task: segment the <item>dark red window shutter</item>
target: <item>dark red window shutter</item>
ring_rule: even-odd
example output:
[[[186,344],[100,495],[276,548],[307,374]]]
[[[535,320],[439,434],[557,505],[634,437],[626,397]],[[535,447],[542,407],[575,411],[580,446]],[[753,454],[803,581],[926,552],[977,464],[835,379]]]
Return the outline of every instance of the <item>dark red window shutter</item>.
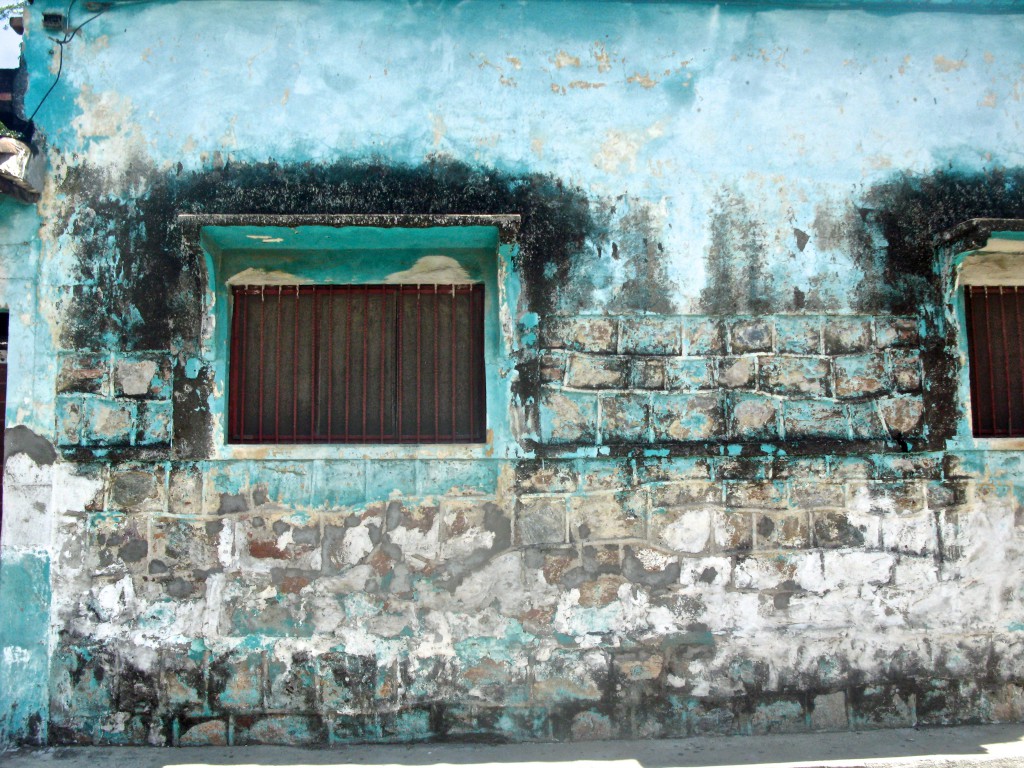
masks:
[[[484,297],[482,285],[439,285],[246,286],[233,288],[229,405],[229,441],[245,443],[457,443],[484,442],[486,433],[484,362]]]
[[[973,435],[981,437],[1003,437],[1024,436],[1024,287],[1010,286],[966,286],[965,303],[968,337]]]

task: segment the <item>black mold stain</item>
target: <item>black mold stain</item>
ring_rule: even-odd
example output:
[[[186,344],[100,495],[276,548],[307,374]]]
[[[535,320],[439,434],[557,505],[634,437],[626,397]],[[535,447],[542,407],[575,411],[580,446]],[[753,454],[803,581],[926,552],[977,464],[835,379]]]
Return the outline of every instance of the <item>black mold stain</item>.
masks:
[[[5,430],[4,437],[4,460],[20,453],[26,454],[39,466],[53,464],[57,457],[56,449],[47,439],[38,435],[24,425],[16,425]]]
[[[179,213],[314,214],[520,214],[518,267],[526,308],[544,316],[577,284],[575,304],[587,301],[586,270],[571,270],[575,259],[585,252],[595,230],[590,204],[583,192],[550,175],[509,173],[436,158],[421,165],[396,165],[377,160],[283,166],[275,163],[235,165],[192,173],[160,173],[145,164],[135,164],[128,173],[144,191],[116,194],[119,184],[88,165],[70,168],[59,189],[69,202],[55,227],[55,236],[67,235],[79,248],[74,284],[62,305],[64,320],[61,344],[65,349],[172,350],[183,361],[199,353],[205,281],[203,264],[183,246],[176,219]],[[187,379],[179,370],[175,378],[174,446],[178,457],[201,458],[209,454],[212,422],[207,405],[213,384],[211,371],[204,369],[196,379]],[[641,249],[629,291],[637,293],[645,271],[658,270],[646,250]],[[539,380],[528,372],[519,377],[517,396],[525,403],[538,392]]]
[[[711,218],[711,243],[705,258],[706,263],[707,283],[701,293],[700,306],[708,314],[755,314],[768,311],[772,304],[772,289],[769,278],[764,269],[764,255],[767,251],[763,225],[756,219],[743,197],[725,188],[716,196]]]
[[[622,217],[619,228],[621,233],[620,239],[613,244],[613,253],[625,259],[626,279],[610,303],[609,310],[614,313],[635,311],[662,314],[673,314],[676,310],[670,294],[670,282],[665,263],[663,246],[657,239],[658,230],[649,207],[633,204],[629,212]]]

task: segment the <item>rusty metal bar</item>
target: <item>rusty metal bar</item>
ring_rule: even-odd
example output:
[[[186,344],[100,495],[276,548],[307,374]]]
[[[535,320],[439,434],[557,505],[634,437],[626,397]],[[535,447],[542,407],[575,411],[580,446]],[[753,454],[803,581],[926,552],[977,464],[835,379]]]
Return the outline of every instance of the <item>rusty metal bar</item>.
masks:
[[[395,427],[397,440],[401,441],[403,437],[402,424],[402,418],[404,409],[403,376],[402,362],[404,355],[402,331],[403,325],[402,320],[404,312],[406,293],[403,286],[398,286],[396,294],[396,355],[397,359],[396,364],[397,371],[396,380],[396,394],[395,398],[396,408]]]
[[[311,345],[310,408],[310,428],[309,433],[311,441],[317,433],[316,423],[317,403],[317,351],[319,332],[319,312],[318,299],[320,291],[315,288],[312,292],[312,330]]]
[[[332,442],[333,390],[333,380],[334,368],[333,361],[334,339],[335,333],[333,321],[333,308],[335,301],[335,291],[331,288],[328,298],[328,354],[327,369],[328,373],[327,378],[328,398],[326,406],[327,412],[327,443]]]
[[[344,436],[347,441],[350,437],[350,382],[351,378],[350,374],[351,366],[351,329],[352,325],[351,308],[353,303],[351,291],[345,290],[346,302],[346,341],[345,364],[345,398],[344,403],[345,431]]]
[[[433,287],[433,374],[434,400],[434,440],[438,442],[439,434],[440,388],[439,383],[439,368],[438,353],[440,344],[439,333],[439,302],[437,292],[437,287],[436,283]]]

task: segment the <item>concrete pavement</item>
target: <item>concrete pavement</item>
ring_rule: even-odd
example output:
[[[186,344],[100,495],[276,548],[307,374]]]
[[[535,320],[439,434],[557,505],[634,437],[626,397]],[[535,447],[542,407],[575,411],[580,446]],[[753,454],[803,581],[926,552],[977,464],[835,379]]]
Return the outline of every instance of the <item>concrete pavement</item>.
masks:
[[[0,755],[4,768],[202,768],[222,766],[486,766],[497,768],[544,765],[561,768],[724,768],[728,766],[776,768],[955,768],[972,765],[990,768],[1024,768],[1024,724],[1001,725],[811,734],[740,737],[700,737],[682,740],[496,745],[464,744],[419,744],[407,746],[348,746],[329,749],[306,749],[282,747],[105,748],[83,747],[11,752]]]

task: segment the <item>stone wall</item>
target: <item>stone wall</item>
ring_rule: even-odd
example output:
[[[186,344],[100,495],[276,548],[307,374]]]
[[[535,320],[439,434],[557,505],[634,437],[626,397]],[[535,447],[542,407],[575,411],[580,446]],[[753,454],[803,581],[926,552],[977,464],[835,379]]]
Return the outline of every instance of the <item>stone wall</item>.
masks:
[[[1019,720],[1024,716],[1024,489],[1021,443],[983,443],[971,437],[954,258],[985,243],[935,237],[974,217],[1024,218],[1019,8],[1007,0],[978,13],[968,0],[849,3],[822,13],[815,3],[744,4],[568,2],[398,4],[371,0],[272,3],[272,26],[246,3],[208,0],[201,31],[187,2],[112,3],[58,50],[31,6],[25,35],[28,92],[50,170],[37,210],[4,219],[18,230],[0,244],[0,304],[11,311],[11,364],[0,581],[0,743],[188,744],[649,737]],[[323,227],[472,227],[496,222],[497,254],[487,270],[488,442],[472,446],[275,446],[226,444],[227,265],[288,271],[301,260],[312,282],[363,280]],[[310,234],[297,261],[266,229]],[[187,98],[168,98],[167,82],[190,82]]]

